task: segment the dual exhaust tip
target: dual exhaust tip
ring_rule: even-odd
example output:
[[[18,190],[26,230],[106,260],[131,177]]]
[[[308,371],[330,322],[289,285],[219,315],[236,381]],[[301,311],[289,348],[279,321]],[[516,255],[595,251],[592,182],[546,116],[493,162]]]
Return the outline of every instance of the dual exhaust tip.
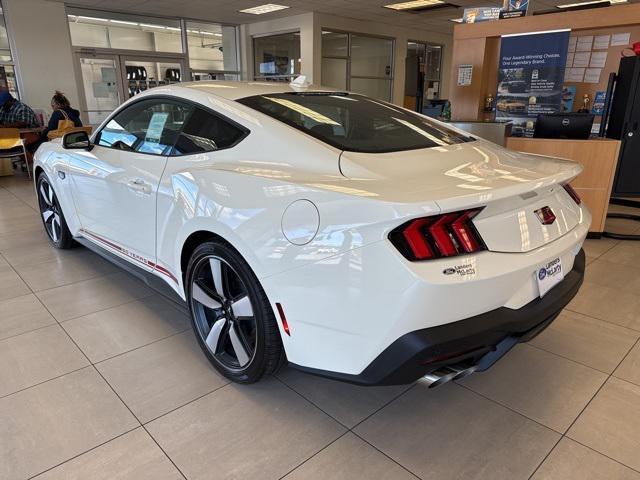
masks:
[[[470,366],[457,364],[449,366],[442,367],[424,376],[421,381],[426,384],[429,388],[434,388],[444,384],[453,380],[458,380],[470,375],[478,369],[477,365]]]

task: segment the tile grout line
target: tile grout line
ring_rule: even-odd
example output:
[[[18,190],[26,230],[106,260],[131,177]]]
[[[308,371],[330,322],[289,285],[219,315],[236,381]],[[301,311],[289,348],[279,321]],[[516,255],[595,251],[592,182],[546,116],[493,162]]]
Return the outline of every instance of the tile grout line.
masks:
[[[610,375],[611,373],[592,366],[566,356],[557,353],[527,342],[526,345],[537,349],[546,353],[550,354],[568,361],[581,366],[588,368],[606,375]],[[625,354],[626,356],[626,351]]]
[[[115,440],[136,430],[142,427],[137,425],[135,428],[128,430],[85,451],[79,453],[57,464],[47,468],[31,476],[27,477],[30,480],[39,476],[54,469],[71,461],[83,455],[99,448]]]
[[[585,316],[589,318],[597,320],[608,323],[608,324],[616,326],[630,330],[639,334],[640,336],[640,329],[633,328],[623,325],[618,324],[592,315],[575,310],[571,309],[569,304],[562,310],[567,310],[573,313]],[[599,284],[593,284],[599,286]]]
[[[303,461],[288,472],[284,476],[280,477],[280,480],[284,479],[288,475],[299,468],[348,433],[351,433],[362,440],[391,461],[415,477],[420,478],[406,467],[398,462],[394,459],[371,444],[355,432],[353,430],[365,421],[398,399],[406,393],[414,388],[417,382],[402,391],[371,413],[351,427],[349,427],[341,422],[323,409],[314,402],[306,397],[275,375],[272,376],[286,387],[335,421],[346,429],[344,433],[311,456]]]
[[[130,413],[138,424],[147,434],[176,469],[185,480],[188,479],[187,478],[156,440],[138,418],[127,404],[123,400],[120,396],[92,362],[83,350],[79,346],[57,319],[37,295],[35,295],[45,310],[53,317],[72,343],[73,343],[90,364],[86,368],[91,367],[103,380],[122,404]],[[12,265],[9,264],[11,268],[21,279],[24,282],[22,278]],[[66,463],[69,459],[68,459],[61,463]],[[33,292],[33,290],[27,285],[28,288]]]
[[[185,480],[187,480],[186,476],[173,460],[162,447],[158,442],[151,434],[146,427],[135,414],[132,410],[124,401],[114,388],[107,380],[97,368],[95,365],[91,365],[94,369],[112,391],[114,394],[127,409],[152,440],[171,463]]]
[[[586,410],[599,393],[609,381],[613,374],[621,365],[638,343],[640,340],[639,338],[631,347],[616,366],[611,374],[609,374],[605,380],[600,386],[589,400],[574,419],[558,441],[536,468],[529,478],[531,480],[535,474],[540,468],[563,438],[567,438],[574,441],[573,438],[567,435],[571,429]],[[605,454],[594,449],[590,449],[608,458],[610,458]],[[627,467],[635,471],[635,469],[621,463],[623,462],[618,462]]]

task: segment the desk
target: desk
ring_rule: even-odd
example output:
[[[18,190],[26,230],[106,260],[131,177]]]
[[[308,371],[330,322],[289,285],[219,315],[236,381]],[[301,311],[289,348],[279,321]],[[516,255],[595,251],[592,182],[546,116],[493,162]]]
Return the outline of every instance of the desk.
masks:
[[[41,137],[41,133],[44,127],[37,127],[33,128],[19,128],[20,138],[24,140],[24,144],[28,145],[39,142]],[[13,175],[12,158],[0,158],[0,176],[8,176]],[[32,163],[31,154],[27,152],[28,159],[23,159],[26,162]]]
[[[578,193],[591,212],[593,219],[590,233],[599,234],[603,232],[606,219],[611,191],[617,163],[620,145],[620,141],[611,139],[568,140],[564,139],[521,138],[511,137],[507,139],[506,147],[512,150],[564,158],[578,162],[583,166],[584,170],[571,184]]]

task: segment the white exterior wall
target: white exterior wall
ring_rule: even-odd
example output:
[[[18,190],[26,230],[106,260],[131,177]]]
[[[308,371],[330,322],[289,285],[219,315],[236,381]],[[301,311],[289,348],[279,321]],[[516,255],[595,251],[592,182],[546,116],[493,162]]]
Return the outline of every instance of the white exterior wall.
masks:
[[[38,108],[50,112],[50,100],[55,90],[65,92],[74,107],[79,104],[70,38],[64,4],[41,0],[2,0],[4,13],[18,75],[18,87],[23,101],[33,108]]]

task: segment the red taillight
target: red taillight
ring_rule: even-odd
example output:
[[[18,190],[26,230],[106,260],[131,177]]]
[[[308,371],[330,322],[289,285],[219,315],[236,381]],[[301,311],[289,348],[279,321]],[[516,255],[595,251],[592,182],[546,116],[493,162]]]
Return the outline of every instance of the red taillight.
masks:
[[[579,195],[578,194],[569,183],[563,185],[563,187],[575,202],[576,204],[580,205],[581,203],[581,199]]]
[[[475,209],[465,211],[450,213],[412,220],[397,228],[391,232],[389,237],[392,242],[404,256],[410,260],[425,260],[471,253],[486,249],[485,245],[471,221],[482,209]]]

